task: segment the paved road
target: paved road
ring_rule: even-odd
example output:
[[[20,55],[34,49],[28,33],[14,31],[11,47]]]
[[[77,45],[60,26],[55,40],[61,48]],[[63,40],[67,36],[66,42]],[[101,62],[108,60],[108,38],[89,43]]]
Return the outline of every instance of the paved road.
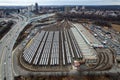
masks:
[[[0,71],[1,75],[0,73],[0,79],[2,80],[6,77],[7,80],[13,80],[12,65],[11,66],[12,61],[11,57],[12,59],[11,55],[12,49],[17,38],[17,37],[24,27],[23,24],[25,21],[23,20],[22,19],[20,16],[16,15],[13,16],[15,16],[19,18],[19,19],[16,25],[12,26],[14,27],[1,39],[2,44],[1,42],[0,46],[1,44],[0,53],[0,58],[1,56],[0,61]]]
[[[46,14],[38,17],[32,18],[28,20],[27,19],[27,18],[21,15],[16,14],[12,15],[19,18],[18,19],[16,25],[14,25],[12,29],[2,38],[0,42],[1,42],[0,47],[0,80],[4,80],[5,77],[6,79],[7,80],[13,80],[14,74],[13,75],[12,64],[12,50],[17,38],[22,30],[24,29],[25,25],[26,25],[31,22],[35,20],[41,19],[51,16],[55,15],[53,14]]]

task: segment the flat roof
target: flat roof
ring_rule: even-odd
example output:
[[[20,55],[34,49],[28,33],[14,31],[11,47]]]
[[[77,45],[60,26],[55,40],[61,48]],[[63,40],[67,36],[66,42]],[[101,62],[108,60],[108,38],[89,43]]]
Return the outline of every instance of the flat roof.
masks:
[[[73,23],[73,24],[77,30],[78,30],[81,35],[90,46],[103,46],[100,41],[98,41],[86,28],[85,30],[85,26],[84,28],[81,24],[75,23]]]
[[[76,28],[71,28],[71,30],[73,33],[77,42],[78,42],[79,47],[82,53],[85,58],[91,58],[92,57],[96,58],[96,51],[88,45],[81,35],[80,34]],[[90,57],[88,57],[88,56],[89,56]]]

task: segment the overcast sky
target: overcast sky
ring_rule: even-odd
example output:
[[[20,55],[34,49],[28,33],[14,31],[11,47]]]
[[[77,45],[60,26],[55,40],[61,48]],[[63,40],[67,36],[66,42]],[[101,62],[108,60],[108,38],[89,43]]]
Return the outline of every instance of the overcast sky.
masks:
[[[36,2],[40,5],[120,5],[120,0],[0,0],[0,6],[7,5],[30,5],[35,3]]]

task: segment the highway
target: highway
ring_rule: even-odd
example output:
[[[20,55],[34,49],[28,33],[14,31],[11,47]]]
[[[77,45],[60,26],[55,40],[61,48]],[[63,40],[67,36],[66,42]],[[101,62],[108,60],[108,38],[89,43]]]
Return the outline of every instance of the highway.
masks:
[[[18,17],[18,20],[15,21],[17,21],[16,25],[14,25],[10,31],[0,40],[1,44],[0,45],[0,80],[14,80],[14,77],[12,65],[12,50],[15,43],[17,39],[17,38],[22,30],[23,30],[26,25],[31,22],[35,20],[46,18],[55,15],[53,14],[45,14],[38,17],[35,17],[28,20],[26,17],[18,14],[14,14],[13,16]]]
[[[1,57],[0,60],[1,58],[0,63],[0,71],[1,75],[0,73],[0,79],[3,80],[6,76],[6,80],[13,80],[12,65],[12,54],[11,56],[13,45],[14,47],[14,43],[15,43],[17,38],[19,34],[22,30],[26,24],[23,25],[23,23],[26,21],[22,20],[22,19],[19,15],[18,17],[19,19],[16,25],[12,26],[14,27],[1,39],[2,44],[1,42],[1,49],[0,47],[1,50],[0,51],[1,55],[0,53]],[[16,16],[17,18],[17,15],[13,15]]]

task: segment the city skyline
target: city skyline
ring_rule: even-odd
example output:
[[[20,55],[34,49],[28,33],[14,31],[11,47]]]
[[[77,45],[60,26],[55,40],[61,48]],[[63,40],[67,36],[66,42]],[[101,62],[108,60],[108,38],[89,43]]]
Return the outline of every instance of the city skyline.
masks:
[[[42,1],[34,0],[28,0],[30,1],[26,0],[1,0],[3,1],[0,0],[0,6],[7,6],[5,5],[10,6],[15,6],[13,5],[17,6],[21,6],[19,5],[23,6],[27,5],[31,5],[37,2],[39,5],[120,5],[120,0],[68,0],[70,1],[66,0],[58,0],[60,1],[56,0],[46,0]]]

